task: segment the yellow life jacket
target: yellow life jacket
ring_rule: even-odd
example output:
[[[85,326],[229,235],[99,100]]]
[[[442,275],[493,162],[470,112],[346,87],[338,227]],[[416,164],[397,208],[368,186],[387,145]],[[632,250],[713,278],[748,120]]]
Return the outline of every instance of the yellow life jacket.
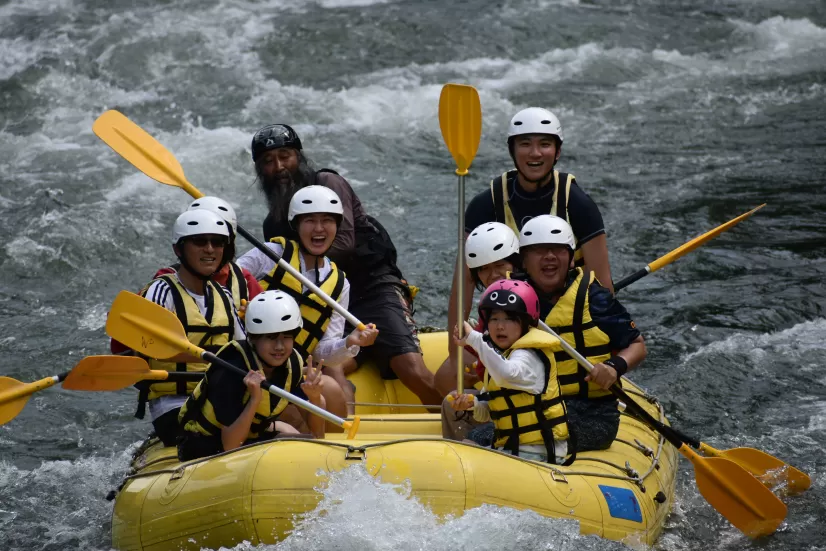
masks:
[[[479,399],[487,399],[495,429],[494,436],[494,447],[507,449],[517,456],[520,445],[545,445],[548,452],[548,462],[554,462],[554,440],[566,440],[569,436],[565,407],[557,380],[557,367],[554,355],[561,347],[557,339],[538,329],[532,328],[502,354],[506,359],[516,349],[533,349],[544,365],[545,371],[545,386],[541,394],[535,395],[524,391],[500,387],[489,375],[487,369],[484,376],[486,392]]]
[[[220,436],[224,426],[216,418],[213,406],[208,397],[209,376],[215,369],[219,370],[224,368],[216,365],[209,369],[204,378],[197,386],[181,409],[178,418],[183,430],[208,436]],[[288,405],[289,401],[271,394],[265,391],[257,408],[246,440],[257,439]],[[304,362],[299,353],[295,349],[285,364],[274,369],[272,378],[268,381],[290,393],[300,384]],[[263,365],[253,347],[248,341],[231,341],[220,350],[231,347],[239,352],[243,360],[243,366],[236,366],[251,371],[255,370],[264,374]],[[242,404],[246,404],[251,399],[247,389],[242,397]]]
[[[509,205],[508,188],[507,183],[509,178],[517,178],[517,170],[513,169],[490,181],[490,188],[492,196],[496,221],[503,223],[510,227],[516,235],[520,235],[520,228],[517,224]],[[554,195],[551,209],[549,213],[564,219],[570,224],[567,206],[571,186],[575,179],[574,175],[553,170]],[[582,251],[578,247],[575,251],[575,263],[578,267],[584,264]]]
[[[206,315],[202,314],[197,304],[175,276],[170,274],[158,277],[167,283],[175,308],[175,313],[182,324],[190,342],[213,353],[232,340],[235,330],[235,322],[229,297],[218,285],[208,280],[205,285],[207,308]],[[179,395],[188,396],[197,386],[198,382],[153,382],[148,390],[141,391],[137,416],[142,419],[146,400],[151,400],[167,395]],[[200,362],[190,363],[176,363],[148,358],[148,362],[152,370],[205,372],[209,364]],[[144,297],[149,286],[139,293]]]
[[[596,279],[593,272],[577,268],[577,277],[554,306],[544,322],[563,339],[593,364],[601,363],[611,357],[612,351],[609,337],[596,324],[591,317],[589,303],[589,287]],[[563,350],[556,353],[559,382],[563,396],[593,399],[613,399],[612,393],[591,382],[585,382],[587,372],[572,357]]]
[[[240,267],[235,262],[231,261],[229,265],[230,268],[228,274],[226,287],[231,293],[236,310],[240,310],[242,300],[249,301],[249,291],[246,280]]]
[[[263,291],[269,289],[282,290],[294,298],[300,307],[303,323],[302,329],[294,341],[294,347],[298,349],[304,358],[313,351],[318,342],[324,335],[334,311],[325,301],[311,291],[302,292],[302,283],[276,264],[272,270],[260,280]],[[317,286],[334,300],[338,302],[345,282],[345,275],[331,260],[331,273]],[[297,271],[301,272],[299,246],[297,242],[279,237],[275,237],[270,241],[281,245],[283,249],[282,258],[287,262]]]

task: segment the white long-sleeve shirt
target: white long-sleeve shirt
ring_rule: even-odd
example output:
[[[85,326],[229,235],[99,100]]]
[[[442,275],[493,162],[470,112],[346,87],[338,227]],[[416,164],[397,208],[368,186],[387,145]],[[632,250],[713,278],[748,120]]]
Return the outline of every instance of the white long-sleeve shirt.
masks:
[[[347,347],[344,335],[345,319],[339,313],[334,311],[324,334],[317,344],[312,354],[314,361],[324,360],[327,365],[337,365],[349,358],[354,357],[358,354],[360,347],[356,345]],[[258,281],[274,269],[276,263],[257,248],[253,248],[235,261],[239,266],[248,270]],[[312,282],[316,281],[316,267],[308,268],[305,262],[304,255],[299,253],[300,273]],[[349,306],[350,283],[345,278],[338,302],[346,310]],[[332,272],[332,267],[328,258],[324,256],[323,263],[319,267],[317,280],[322,281]],[[283,253],[283,248],[280,244],[269,242],[265,245],[280,257]],[[302,285],[302,292],[306,292],[307,288]]]

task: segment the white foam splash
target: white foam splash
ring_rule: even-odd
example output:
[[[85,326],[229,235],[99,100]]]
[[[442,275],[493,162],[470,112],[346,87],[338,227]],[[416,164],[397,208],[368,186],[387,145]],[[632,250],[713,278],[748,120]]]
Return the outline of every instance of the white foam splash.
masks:
[[[790,328],[776,332],[759,334],[752,334],[736,333],[723,340],[713,342],[702,347],[685,357],[681,363],[689,364],[695,358],[705,357],[723,353],[740,353],[747,351],[758,356],[771,352],[798,358],[805,352],[814,351],[826,351],[826,320],[822,318],[797,324]]]
[[[298,551],[322,549],[363,550],[372,551],[420,549],[452,551],[458,549],[490,550],[499,549],[528,549],[562,551],[587,550],[602,551],[626,549],[622,544],[590,536],[580,536],[578,522],[543,517],[531,511],[523,511],[486,505],[469,511],[457,518],[440,519],[412,495],[409,487],[384,483],[369,475],[362,465],[355,465],[330,476],[328,484],[321,488],[323,498],[316,508],[299,520],[291,534],[284,540],[275,545],[252,546],[246,543],[234,547],[233,551],[259,550],[264,551]]]

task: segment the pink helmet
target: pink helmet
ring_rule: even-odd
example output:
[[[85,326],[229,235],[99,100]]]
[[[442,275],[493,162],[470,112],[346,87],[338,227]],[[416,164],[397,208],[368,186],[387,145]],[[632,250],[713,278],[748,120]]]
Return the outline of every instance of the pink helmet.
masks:
[[[495,282],[486,289],[480,300],[478,311],[481,319],[487,324],[488,313],[492,310],[500,310],[525,315],[531,319],[531,325],[536,325],[540,315],[539,299],[534,289],[526,282],[517,280],[503,279]]]

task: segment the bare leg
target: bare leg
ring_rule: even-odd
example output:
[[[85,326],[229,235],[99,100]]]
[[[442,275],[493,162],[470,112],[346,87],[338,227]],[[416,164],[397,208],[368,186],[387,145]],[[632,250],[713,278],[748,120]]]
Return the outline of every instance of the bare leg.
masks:
[[[443,397],[436,388],[433,374],[426,368],[421,354],[417,352],[410,352],[408,353],[396,356],[390,359],[390,366],[393,371],[405,386],[411,390],[420,400],[424,405],[435,405],[439,409]]]
[[[344,391],[337,381],[330,376],[322,374],[322,394],[325,400],[326,405],[325,409],[331,413],[343,418],[347,416],[347,412],[346,399]],[[331,432],[343,432],[343,429],[327,421],[326,426],[326,431]],[[308,412],[302,410],[302,415],[312,415]]]
[[[457,380],[456,367],[449,356],[442,364],[437,371],[434,378],[437,390],[444,396],[456,389],[456,382]],[[474,369],[465,368],[464,381],[464,388],[471,388],[479,379]],[[466,350],[463,352],[464,356],[464,360],[466,367],[474,363],[477,359]]]
[[[345,375],[349,375],[357,370],[359,366],[355,358],[349,358],[340,364],[340,368],[341,367]]]
[[[346,378],[344,369],[342,365],[336,366],[323,366],[323,374],[328,376],[336,382],[342,390],[346,407],[345,415],[340,415],[342,416],[354,414],[355,406],[350,404],[350,403],[355,401],[355,395],[353,389],[353,385]],[[329,398],[325,394],[325,399],[329,409],[331,403]]]
[[[299,432],[296,428],[289,424],[285,422],[279,421],[275,421],[274,426],[276,432],[283,434],[299,434]]]
[[[300,433],[309,434],[309,429],[302,416],[298,407],[290,403],[279,416],[279,420],[295,428]]]

